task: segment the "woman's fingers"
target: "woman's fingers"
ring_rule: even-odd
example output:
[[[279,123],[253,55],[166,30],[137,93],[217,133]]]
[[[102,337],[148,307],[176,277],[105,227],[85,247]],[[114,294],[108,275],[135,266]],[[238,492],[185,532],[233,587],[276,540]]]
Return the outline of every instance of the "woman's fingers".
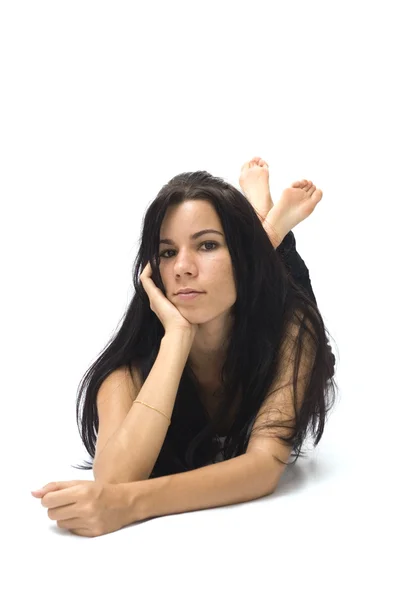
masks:
[[[144,277],[148,276],[152,269],[151,270],[151,265],[149,261],[148,262],[144,268],[140,276],[140,280],[144,275]]]
[[[152,270],[150,262],[148,262],[142,272],[140,276],[140,279],[145,287],[149,285],[152,289],[157,287],[151,277],[152,275]]]
[[[145,289],[146,289],[149,284],[150,277],[152,273],[152,269],[150,263],[151,262],[148,262],[142,272],[140,276],[140,279]]]
[[[150,262],[148,262],[142,272],[140,276],[140,280],[148,296],[150,301],[152,300],[152,295],[153,291],[156,287],[154,283],[151,278],[152,269],[151,268]]]

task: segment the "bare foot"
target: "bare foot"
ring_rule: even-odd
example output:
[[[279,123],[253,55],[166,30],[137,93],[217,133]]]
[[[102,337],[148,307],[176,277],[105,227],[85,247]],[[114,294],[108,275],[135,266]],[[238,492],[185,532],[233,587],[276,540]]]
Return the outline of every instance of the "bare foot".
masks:
[[[274,205],[271,197],[269,185],[269,172],[268,165],[264,160],[259,157],[254,157],[251,161],[247,162],[242,166],[239,181],[240,186],[244,194],[251,204],[258,215],[262,222]]]
[[[323,192],[314,185],[312,181],[302,180],[293,183],[291,187],[284,190],[279,200],[269,213],[266,220],[276,231],[282,240],[292,228],[310,216],[319,202],[322,198]]]

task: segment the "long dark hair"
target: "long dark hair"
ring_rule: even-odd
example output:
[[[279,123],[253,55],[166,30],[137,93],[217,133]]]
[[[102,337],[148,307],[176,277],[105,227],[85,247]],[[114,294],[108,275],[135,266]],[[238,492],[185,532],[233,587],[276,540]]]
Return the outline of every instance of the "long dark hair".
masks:
[[[241,395],[223,450],[224,460],[245,453],[256,416],[278,373],[279,361],[291,324],[296,324],[297,334],[291,339],[295,364],[293,389],[296,418],[290,434],[276,433],[281,442],[291,445],[295,461],[306,453],[301,449],[308,435],[313,435],[315,447],[322,437],[328,412],[334,404],[337,386],[334,380],[334,358],[331,354],[322,317],[316,305],[293,280],[272,245],[253,207],[243,194],[227,182],[204,171],[178,174],[163,186],[145,214],[139,248],[133,270],[134,295],[125,313],[119,328],[100,355],[84,375],[78,387],[76,417],[82,442],[93,460],[98,430],[97,393],[102,383],[111,372],[121,367],[136,368],[145,382],[157,357],[164,331],[162,324],[150,307],[148,298],[139,277],[147,262],[151,262],[154,283],[166,294],[159,272],[159,244],[160,228],[167,209],[186,200],[209,200],[221,220],[231,258],[238,299],[232,307],[233,325],[228,344],[226,359],[221,372],[223,398],[213,419],[208,416],[199,398],[198,383],[187,361],[180,380],[170,424],[161,450],[150,478],[191,470],[211,463],[221,448],[216,427],[224,420],[240,389]],[[312,357],[312,365],[303,398],[299,406],[297,393],[298,373],[303,346]],[[92,469],[92,461],[74,468]],[[281,427],[286,432],[284,424],[273,421],[272,428]]]

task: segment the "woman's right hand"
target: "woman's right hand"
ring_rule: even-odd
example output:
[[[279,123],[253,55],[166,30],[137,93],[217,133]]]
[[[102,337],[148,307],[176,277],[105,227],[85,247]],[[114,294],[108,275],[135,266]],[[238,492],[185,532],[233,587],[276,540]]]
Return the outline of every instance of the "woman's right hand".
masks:
[[[140,280],[150,301],[150,308],[157,316],[165,329],[165,333],[169,333],[172,331],[187,331],[191,333],[193,339],[198,328],[198,324],[193,324],[183,317],[177,307],[170,302],[159,288],[155,284],[151,277],[152,273],[150,262],[148,262],[140,276]]]

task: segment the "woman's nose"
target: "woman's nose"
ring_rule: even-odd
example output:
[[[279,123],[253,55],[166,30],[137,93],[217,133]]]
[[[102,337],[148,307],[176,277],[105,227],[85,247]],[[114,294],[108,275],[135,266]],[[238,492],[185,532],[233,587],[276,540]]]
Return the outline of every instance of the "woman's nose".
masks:
[[[176,273],[195,272],[196,268],[193,258],[189,254],[185,253],[184,255],[180,253],[176,260],[174,269]]]

